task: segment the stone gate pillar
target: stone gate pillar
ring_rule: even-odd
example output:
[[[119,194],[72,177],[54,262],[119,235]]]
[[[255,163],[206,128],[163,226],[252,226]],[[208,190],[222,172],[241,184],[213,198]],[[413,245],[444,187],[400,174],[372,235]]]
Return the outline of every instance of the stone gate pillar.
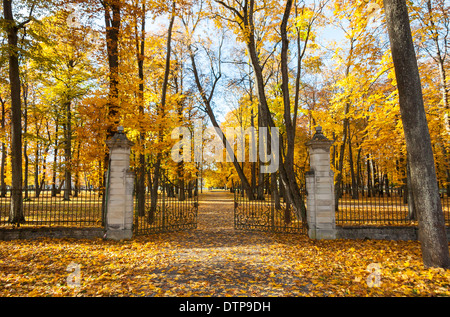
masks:
[[[134,174],[129,170],[130,164],[130,152],[131,146],[135,144],[128,139],[123,131],[123,127],[119,127],[117,133],[110,139],[106,141],[110,155],[109,171],[107,175],[106,206],[106,238],[116,240],[127,239],[131,239],[133,235],[133,198]]]
[[[331,169],[330,164],[330,148],[333,142],[326,138],[322,133],[322,128],[318,126],[312,139],[306,143],[309,151],[310,161],[310,171],[306,173],[307,205],[308,236],[312,239],[336,239],[335,219],[334,178],[334,173]]]

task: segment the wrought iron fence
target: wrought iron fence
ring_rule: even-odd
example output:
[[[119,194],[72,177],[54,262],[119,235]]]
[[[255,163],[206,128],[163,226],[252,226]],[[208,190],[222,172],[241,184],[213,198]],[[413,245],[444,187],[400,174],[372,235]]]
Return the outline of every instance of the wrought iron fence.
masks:
[[[22,192],[23,211],[24,221],[13,225],[28,226],[65,226],[88,227],[101,227],[103,224],[103,198],[104,190],[97,188],[83,188],[72,190],[68,199],[64,199],[64,192],[59,193],[53,189],[41,189],[37,192],[33,189],[28,189],[26,197]],[[7,189],[6,193],[0,196],[0,226],[11,225],[10,221],[11,197],[12,189]]]
[[[348,225],[399,226],[413,226],[417,225],[417,219],[412,205],[408,204],[407,195],[404,188],[392,188],[387,192],[376,192],[365,189],[358,189],[357,193],[352,193],[351,186],[344,186],[343,194],[338,200],[338,207],[336,213],[336,224],[341,226]],[[445,221],[447,226],[450,226],[450,198],[448,194],[441,191],[441,202]]]
[[[284,200],[282,192],[265,189],[263,197],[260,195],[259,199],[249,199],[246,191],[240,185],[235,187],[234,192],[234,225],[236,230],[261,231],[279,233],[306,233],[305,222],[299,219],[293,211],[292,207]],[[256,194],[253,198],[257,198]]]
[[[181,180],[171,180],[162,172],[159,179],[158,189],[152,205],[152,195],[151,186],[145,186],[145,206],[144,210],[139,211],[138,204],[138,198],[139,194],[136,185],[134,193],[135,200],[134,233],[138,235],[185,230],[197,228],[198,198],[198,185],[196,179],[186,180],[182,182]]]

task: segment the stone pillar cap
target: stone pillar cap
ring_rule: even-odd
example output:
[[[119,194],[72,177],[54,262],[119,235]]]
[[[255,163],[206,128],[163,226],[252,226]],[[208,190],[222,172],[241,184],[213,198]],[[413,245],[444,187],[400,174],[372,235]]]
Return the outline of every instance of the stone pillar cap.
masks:
[[[334,143],[334,141],[330,140],[323,135],[322,131],[322,127],[320,125],[315,128],[316,132],[313,136],[311,140],[306,143],[307,146],[311,146],[313,145],[318,146],[323,145],[321,146],[327,147],[332,146],[330,145]]]
[[[130,141],[125,135],[123,126],[119,126],[116,133],[115,133],[113,137],[106,141],[107,146],[110,148],[130,147],[134,145],[134,142]]]

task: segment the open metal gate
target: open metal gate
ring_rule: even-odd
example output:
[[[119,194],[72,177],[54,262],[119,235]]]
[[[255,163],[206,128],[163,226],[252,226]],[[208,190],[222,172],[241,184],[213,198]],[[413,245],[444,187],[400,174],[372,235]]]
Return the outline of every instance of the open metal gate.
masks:
[[[234,190],[234,226],[236,230],[257,231],[281,233],[307,233],[303,222],[297,218],[289,204],[281,197],[277,197],[274,193],[267,190],[258,197],[254,194],[254,199],[250,199],[242,186],[237,186]]]
[[[152,191],[152,184],[145,187],[145,208],[139,208],[139,189],[135,185],[135,202],[134,233],[138,235],[196,229],[197,225],[198,201],[198,184],[197,179],[182,180],[168,177],[165,172],[161,172],[159,178],[157,191]]]

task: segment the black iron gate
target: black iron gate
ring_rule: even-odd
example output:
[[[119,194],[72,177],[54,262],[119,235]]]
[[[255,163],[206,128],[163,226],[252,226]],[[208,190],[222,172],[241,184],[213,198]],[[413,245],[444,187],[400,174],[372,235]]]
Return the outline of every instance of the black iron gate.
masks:
[[[281,233],[306,233],[306,229],[302,220],[299,220],[289,204],[285,201],[283,197],[268,190],[263,191],[259,196],[255,193],[253,199],[249,199],[247,193],[241,186],[237,186],[234,190],[234,226],[236,230],[259,231]]]
[[[176,178],[169,178],[165,172],[161,172],[158,181],[157,190],[152,190],[152,183],[145,187],[144,196],[145,208],[139,208],[139,198],[140,192],[139,188],[135,184],[134,198],[135,196],[134,211],[134,233],[138,235],[194,229],[197,229],[198,197],[198,184],[197,179],[187,179],[183,180]]]

